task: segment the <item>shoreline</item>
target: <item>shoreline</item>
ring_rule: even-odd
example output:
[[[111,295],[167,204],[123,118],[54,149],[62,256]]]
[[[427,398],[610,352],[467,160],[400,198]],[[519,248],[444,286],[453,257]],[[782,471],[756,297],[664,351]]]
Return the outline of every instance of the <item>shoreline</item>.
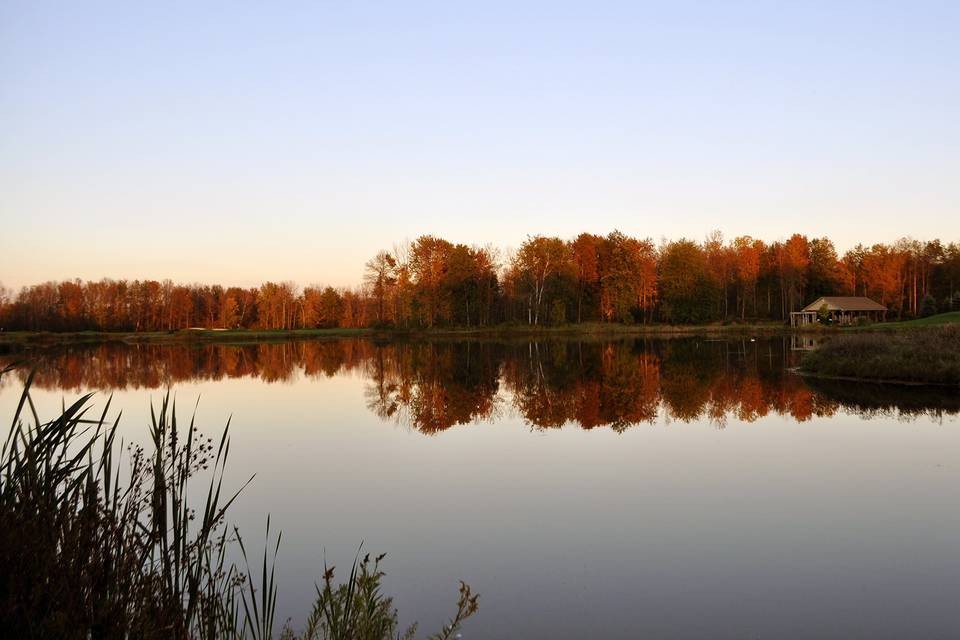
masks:
[[[824,374],[813,371],[805,370],[801,367],[792,367],[787,369],[790,372],[801,377],[805,378],[849,382],[866,383],[880,385],[894,385],[904,387],[927,387],[941,389],[948,389],[960,387],[960,383],[946,382],[928,382],[905,379],[891,378],[875,378]]]
[[[262,330],[256,329],[189,329],[166,332],[92,331],[64,332],[42,331],[37,332],[27,331],[0,332],[0,345],[35,344],[39,345],[118,341],[134,343],[181,342],[260,342],[297,339],[330,339],[354,337],[389,339],[471,338],[554,337],[593,337],[646,335],[651,336],[688,336],[722,334],[733,335],[781,335],[800,334],[809,335],[838,333],[838,329],[830,328],[795,329],[777,322],[765,323],[683,325],[627,325],[592,323],[555,326],[501,325],[485,327],[453,327],[406,329],[387,328]]]
[[[390,328],[323,328],[272,330],[258,329],[212,329],[200,328],[153,332],[119,331],[18,331],[0,332],[0,345],[47,345],[110,342],[143,343],[251,343],[294,340],[315,340],[359,337],[390,340],[406,339],[490,338],[611,337],[638,336],[663,337],[721,335],[742,336],[784,336],[788,335],[831,336],[856,333],[913,332],[939,326],[912,321],[883,323],[861,326],[831,327],[822,326],[792,327],[780,322],[713,323],[690,325],[649,324],[631,325],[594,322],[553,326],[537,326],[510,324],[478,327]]]
[[[905,385],[932,385],[956,388],[960,385],[960,325],[931,326],[926,330],[897,330],[846,333],[840,337],[826,341],[818,348],[805,354],[798,371],[800,375],[827,379]]]

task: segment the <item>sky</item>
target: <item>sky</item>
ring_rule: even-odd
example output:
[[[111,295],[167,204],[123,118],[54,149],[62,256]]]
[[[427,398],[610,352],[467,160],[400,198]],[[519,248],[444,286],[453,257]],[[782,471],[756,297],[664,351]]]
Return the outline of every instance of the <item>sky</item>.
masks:
[[[839,249],[908,237],[960,241],[960,2],[505,2],[126,2],[61,2],[0,0],[0,281],[10,289],[50,279],[150,278],[249,286],[271,279],[342,286],[358,283],[370,255],[424,233],[457,242],[515,248],[531,233],[572,237],[582,231],[605,234],[616,229],[637,237],[702,239],[715,228],[729,238],[745,234],[771,241],[798,233],[832,238]]]

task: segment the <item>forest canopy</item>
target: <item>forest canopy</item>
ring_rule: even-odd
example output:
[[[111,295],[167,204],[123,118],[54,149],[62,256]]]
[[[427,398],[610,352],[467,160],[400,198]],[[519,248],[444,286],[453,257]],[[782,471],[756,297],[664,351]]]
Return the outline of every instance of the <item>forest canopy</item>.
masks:
[[[587,322],[692,324],[727,320],[781,320],[821,295],[865,295],[888,307],[888,317],[904,318],[960,309],[960,243],[903,239],[890,244],[858,245],[840,255],[829,238],[811,238],[798,234],[770,243],[744,235],[726,242],[718,231],[699,242],[687,238],[655,244],[651,238],[633,238],[615,230],[606,236],[584,233],[570,239],[538,235],[528,237],[515,252],[454,243],[429,235],[375,254],[365,265],[363,282],[355,287],[309,286],[301,289],[292,282],[267,282],[254,288],[149,280],[49,281],[10,292],[0,287],[0,327],[6,330],[49,331],[171,331],[195,327],[281,330],[311,328],[486,326],[506,323],[546,325]]]

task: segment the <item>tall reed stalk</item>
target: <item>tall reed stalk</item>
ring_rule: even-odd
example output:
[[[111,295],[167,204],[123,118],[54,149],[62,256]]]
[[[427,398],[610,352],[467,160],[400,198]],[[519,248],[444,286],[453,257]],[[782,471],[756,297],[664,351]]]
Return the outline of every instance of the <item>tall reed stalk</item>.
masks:
[[[0,625],[5,637],[82,639],[143,638],[268,640],[274,636],[277,593],[275,563],[280,544],[279,534],[269,558],[270,522],[267,517],[267,538],[257,580],[253,578],[242,537],[226,525],[226,512],[252,477],[234,492],[224,491],[223,480],[230,449],[229,421],[217,440],[202,435],[192,419],[186,427],[178,423],[176,407],[168,392],[157,407],[151,406],[151,450],[117,441],[119,418],[108,422],[109,399],[99,415],[92,414],[91,393],[62,408],[60,416],[43,423],[30,396],[33,374],[28,377],[0,452]],[[366,558],[355,562],[347,583],[335,585],[330,568],[317,588],[317,603],[299,636],[288,623],[281,632],[282,638],[380,640],[397,637],[397,612],[380,590],[379,557],[373,564]],[[436,638],[448,639],[477,608],[477,597],[462,583],[457,612]],[[191,505],[192,485],[205,477],[202,504]],[[236,543],[246,564],[242,569],[226,559]]]

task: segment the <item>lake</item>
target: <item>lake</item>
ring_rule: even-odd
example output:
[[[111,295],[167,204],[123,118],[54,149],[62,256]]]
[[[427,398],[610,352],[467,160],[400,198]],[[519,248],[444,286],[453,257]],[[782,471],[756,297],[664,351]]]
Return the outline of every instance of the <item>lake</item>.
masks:
[[[121,436],[145,444],[150,406],[172,389],[182,419],[190,416],[199,398],[196,420],[206,434],[217,436],[231,415],[232,448],[227,482],[234,486],[257,474],[230,512],[251,546],[259,550],[267,512],[284,534],[277,567],[280,580],[278,619],[304,620],[325,561],[346,568],[361,543],[372,553],[386,552],[387,585],[405,622],[416,620],[430,633],[452,612],[459,578],[481,593],[479,613],[463,630],[463,638],[954,638],[960,636],[960,402],[957,390],[809,380],[792,373],[806,347],[788,338],[733,339],[684,338],[669,339],[501,341],[480,340],[380,342],[362,339],[245,344],[113,344],[6,349],[0,364],[26,360],[38,369],[33,396],[41,416],[51,417],[63,401],[94,390],[99,408],[112,393],[111,416],[122,410]],[[0,416],[12,417],[27,371],[22,369],[0,381]]]

